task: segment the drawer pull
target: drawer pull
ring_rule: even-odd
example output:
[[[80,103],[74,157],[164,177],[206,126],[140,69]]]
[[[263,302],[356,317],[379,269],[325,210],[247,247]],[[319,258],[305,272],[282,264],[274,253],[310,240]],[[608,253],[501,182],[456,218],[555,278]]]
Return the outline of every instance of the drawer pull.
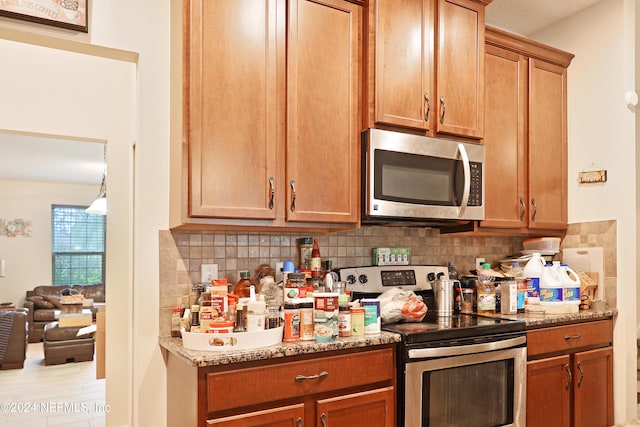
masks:
[[[582,379],[583,381],[584,373],[581,364],[581,362],[578,362],[577,366],[580,373],[580,376],[577,384],[579,388],[581,385]]]
[[[577,334],[575,335],[567,335],[563,338],[567,341],[568,341],[572,339],[577,339],[581,338],[581,334]]]
[[[321,422],[323,427],[327,427],[327,417],[325,413],[322,413],[320,417]]]
[[[305,380],[316,379],[328,376],[330,374],[326,371],[323,371],[319,373],[319,374],[307,376],[303,375],[297,375],[295,378],[296,381],[300,382]]]
[[[301,427],[303,426],[303,422],[302,418],[298,417],[296,421],[297,427]]]
[[[573,377],[569,364],[567,364],[566,363],[565,368],[568,374],[568,380],[565,386],[566,390],[569,390]]]

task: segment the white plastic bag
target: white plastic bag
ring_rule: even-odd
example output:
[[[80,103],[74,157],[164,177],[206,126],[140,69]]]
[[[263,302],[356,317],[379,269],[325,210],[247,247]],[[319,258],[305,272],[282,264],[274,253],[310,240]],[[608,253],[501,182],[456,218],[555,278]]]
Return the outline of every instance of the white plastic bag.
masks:
[[[381,317],[382,323],[415,322],[421,322],[427,312],[427,307],[422,298],[411,291],[406,291],[399,288],[391,288],[386,290],[376,298],[380,301]]]

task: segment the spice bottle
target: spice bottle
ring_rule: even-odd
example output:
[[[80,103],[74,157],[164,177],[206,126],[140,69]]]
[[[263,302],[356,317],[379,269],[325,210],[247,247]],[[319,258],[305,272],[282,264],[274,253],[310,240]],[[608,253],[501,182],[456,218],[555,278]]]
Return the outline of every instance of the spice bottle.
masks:
[[[199,314],[199,305],[192,305],[191,310],[192,317],[191,324],[191,331],[193,332],[197,330],[199,330],[200,325]]]
[[[181,336],[180,329],[181,307],[177,306],[172,307],[171,326],[171,337],[179,337]]]
[[[311,254],[311,274],[312,278],[318,278],[322,276],[322,271],[321,258],[319,246],[318,239],[313,239],[313,246]]]
[[[313,238],[309,237],[299,238],[299,270],[311,270],[311,254],[313,247]]]
[[[253,284],[250,278],[250,271],[240,271],[240,279],[235,285],[233,289],[233,294],[234,294],[240,297],[250,297],[250,286]]]
[[[237,303],[236,308],[236,321],[234,327],[233,332],[243,332],[245,331],[244,322],[243,310],[243,306],[241,303]]]
[[[298,300],[285,303],[284,316],[284,334],[283,341],[288,342],[298,341],[300,338],[300,310],[298,304]]]

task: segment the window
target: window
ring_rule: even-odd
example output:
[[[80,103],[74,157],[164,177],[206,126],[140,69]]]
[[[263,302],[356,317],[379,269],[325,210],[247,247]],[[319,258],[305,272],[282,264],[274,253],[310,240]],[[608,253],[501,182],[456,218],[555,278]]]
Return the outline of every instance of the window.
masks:
[[[52,281],[54,285],[73,285],[77,284],[84,285],[104,283],[105,273],[105,240],[106,216],[95,214],[87,214],[83,206],[52,205],[51,217],[52,221]]]

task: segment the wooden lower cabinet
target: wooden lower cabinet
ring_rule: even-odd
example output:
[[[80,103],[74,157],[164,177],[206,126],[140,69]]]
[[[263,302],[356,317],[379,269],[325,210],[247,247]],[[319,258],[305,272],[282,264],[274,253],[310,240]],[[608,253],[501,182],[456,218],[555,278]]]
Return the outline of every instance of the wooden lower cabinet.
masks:
[[[235,363],[226,365],[195,367],[172,353],[167,353],[168,417],[169,425],[242,427],[301,427],[305,426],[394,427],[396,418],[396,372],[395,345],[384,345],[366,349],[361,348],[318,353],[259,361]]]
[[[540,329],[529,332],[527,375],[527,427],[561,427],[572,426],[577,427],[608,426],[613,424],[613,368],[612,332],[612,319]]]

